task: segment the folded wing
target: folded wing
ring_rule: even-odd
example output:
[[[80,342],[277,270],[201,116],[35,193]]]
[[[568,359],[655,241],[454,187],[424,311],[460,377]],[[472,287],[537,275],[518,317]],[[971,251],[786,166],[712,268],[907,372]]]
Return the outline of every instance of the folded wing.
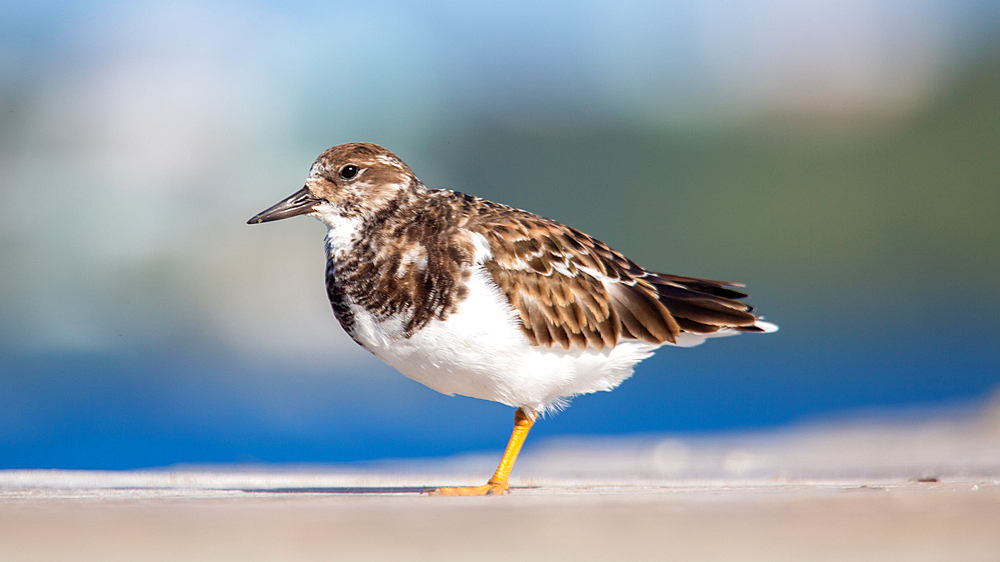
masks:
[[[519,315],[524,333],[533,344],[548,347],[603,349],[627,338],[657,344],[695,345],[707,337],[737,333],[774,331],[776,326],[759,320],[752,312],[752,307],[738,300],[748,295],[734,289],[740,284],[648,272],[598,240],[567,226],[521,211],[512,222],[509,212],[492,220],[487,209],[474,229],[487,238],[492,248],[492,257],[482,263]]]

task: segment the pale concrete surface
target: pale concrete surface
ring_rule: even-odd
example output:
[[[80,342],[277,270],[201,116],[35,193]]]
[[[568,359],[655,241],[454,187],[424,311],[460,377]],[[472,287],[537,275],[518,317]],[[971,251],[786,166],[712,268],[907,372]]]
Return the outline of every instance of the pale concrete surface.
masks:
[[[701,438],[646,438],[561,441],[526,450],[514,473],[512,494],[496,498],[439,498],[419,494],[428,485],[482,483],[492,470],[500,452],[458,458],[344,467],[181,467],[137,472],[0,471],[0,560],[513,560],[811,560],[1000,561],[1000,425],[992,414],[890,422],[841,423],[767,433]]]

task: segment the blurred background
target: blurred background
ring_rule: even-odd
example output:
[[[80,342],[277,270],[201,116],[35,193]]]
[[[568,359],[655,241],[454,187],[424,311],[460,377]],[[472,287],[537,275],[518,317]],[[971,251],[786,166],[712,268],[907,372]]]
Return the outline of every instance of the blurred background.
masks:
[[[615,392],[577,397],[569,409],[538,424],[527,446],[566,435],[707,434],[763,429],[835,417],[980,410],[1000,387],[1000,4],[994,1],[727,2],[599,0],[581,3],[355,2],[164,2],[4,2],[0,7],[0,468],[131,468],[207,462],[340,462],[441,455],[504,447],[512,419],[511,408],[467,398],[441,396],[397,374],[348,340],[333,317],[323,289],[323,225],[308,218],[250,227],[245,220],[301,187],[313,158],[331,145],[362,140],[382,144],[402,157],[428,186],[461,190],[535,212],[586,231],[653,270],[745,282],[757,311],[782,327],[778,334],[723,339],[692,349],[662,349]]]

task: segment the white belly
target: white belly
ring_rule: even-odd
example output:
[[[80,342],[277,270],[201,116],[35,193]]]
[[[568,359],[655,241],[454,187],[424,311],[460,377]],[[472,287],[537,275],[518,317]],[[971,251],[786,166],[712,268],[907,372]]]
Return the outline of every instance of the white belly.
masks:
[[[351,305],[355,320],[354,337],[378,357],[408,377],[444,394],[457,394],[494,401],[539,412],[565,404],[566,399],[579,394],[611,390],[631,375],[634,364],[651,355],[658,345],[626,340],[613,348],[600,351],[537,347],[530,344],[518,327],[517,314],[483,268],[477,267],[469,281],[469,295],[445,321],[434,319],[407,339],[401,336],[401,323],[397,318],[379,322],[359,306]]]

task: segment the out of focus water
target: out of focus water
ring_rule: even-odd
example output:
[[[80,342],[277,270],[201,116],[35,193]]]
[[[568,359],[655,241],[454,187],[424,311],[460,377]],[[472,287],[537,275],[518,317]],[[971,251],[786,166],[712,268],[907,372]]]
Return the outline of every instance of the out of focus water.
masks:
[[[556,435],[726,431],[776,426],[819,417],[915,408],[976,408],[1000,389],[1000,286],[1000,11],[995,4],[926,2],[904,6],[883,2],[714,8],[694,2],[488,7],[407,3],[245,6],[156,2],[139,6],[84,2],[66,8],[37,3],[0,7],[0,467],[127,468],[190,462],[336,462],[502,448],[513,413],[501,405],[436,394],[379,363],[341,333],[324,298],[321,225],[308,219],[248,227],[245,219],[299,188],[313,158],[328,146],[354,140],[377,141],[401,155],[429,186],[461,190],[536,212],[585,230],[653,270],[746,282],[756,310],[782,327],[777,334],[722,339],[694,349],[662,349],[615,392],[578,397],[569,409],[536,425],[530,442]]]
[[[340,462],[392,457],[449,455],[465,451],[502,448],[510,428],[513,410],[500,405],[467,398],[442,396],[376,363],[358,371],[286,369],[280,366],[244,365],[238,362],[191,360],[174,355],[150,354],[130,358],[71,355],[23,358],[4,357],[5,370],[0,405],[4,412],[0,446],[3,467],[130,468],[189,462]],[[567,434],[696,433],[764,428],[816,418],[940,407],[955,410],[978,408],[995,392],[1000,358],[994,338],[981,337],[921,346],[919,333],[870,339],[879,335],[859,333],[830,339],[821,346],[787,330],[772,343],[748,337],[718,341],[711,347],[661,350],[654,358],[640,365],[634,377],[612,392],[577,397],[568,409],[535,425],[531,441]]]

